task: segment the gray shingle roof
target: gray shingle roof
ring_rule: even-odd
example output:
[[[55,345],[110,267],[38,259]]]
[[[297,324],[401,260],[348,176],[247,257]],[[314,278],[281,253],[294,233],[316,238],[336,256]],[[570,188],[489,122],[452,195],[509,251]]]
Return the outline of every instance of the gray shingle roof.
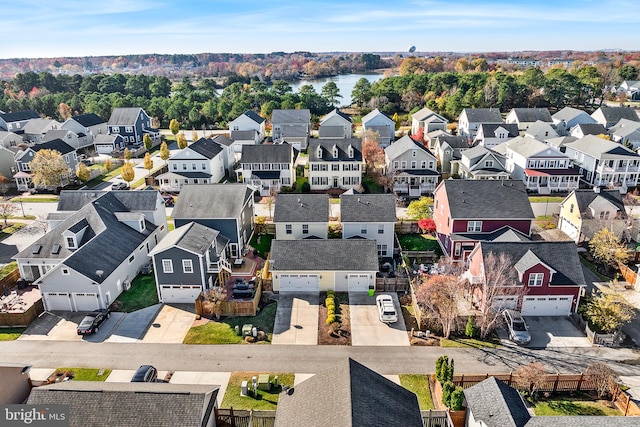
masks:
[[[329,222],[329,196],[326,194],[277,194],[276,197],[274,211],[274,222]]]
[[[513,123],[500,123],[481,123],[478,129],[479,134],[481,130],[485,138],[495,138],[495,132],[499,127],[503,128],[508,131],[508,137],[513,138],[519,136],[519,132],[517,124]]]
[[[583,138],[579,139],[573,143],[565,144],[566,147],[569,147],[577,151],[587,154],[591,157],[598,159],[602,159],[603,155],[607,153],[608,157],[612,156],[633,157],[638,157],[638,154],[619,143],[604,139],[594,135],[588,135]]]
[[[154,211],[159,202],[159,192],[156,190],[145,190],[141,191],[111,191],[111,192],[129,211]],[[81,190],[62,190],[58,202],[57,211],[77,211],[87,204],[101,197],[110,191]]]
[[[54,120],[45,118],[35,118],[37,119],[32,119],[25,125],[23,129],[26,134],[43,134],[46,132],[45,130],[52,122],[57,124],[59,127],[60,123]]]
[[[343,138],[345,133],[343,126],[336,126],[320,125],[319,130],[319,137],[324,138]]]
[[[492,377],[489,378],[469,388],[464,390],[465,397],[467,401],[468,408],[476,421],[480,421],[488,427],[524,427],[531,417],[518,391],[510,387],[503,382]]]
[[[555,156],[559,156],[566,157],[566,156],[547,144],[531,137],[526,136],[524,137],[517,137],[493,147],[493,150],[501,154],[506,154],[506,150],[507,148],[512,151],[520,154],[526,158],[536,156],[545,151],[549,150],[553,151]]]
[[[214,385],[182,385],[163,383],[122,383],[69,381],[33,388],[27,403],[33,405],[47,405],[60,404],[69,406],[68,422],[71,427],[101,427],[105,426],[168,427],[183,426],[202,427],[204,417],[214,417],[213,408],[207,411],[208,395],[215,401],[219,387]]]
[[[230,139],[223,135],[218,135],[214,137],[213,136],[213,141],[221,145],[226,146],[230,146],[232,145],[234,141],[231,139]]]
[[[119,126],[132,125],[136,123],[139,115],[143,108],[135,107],[132,108],[116,108],[114,109],[108,122],[108,125],[112,126]]]
[[[588,117],[595,122],[585,111],[571,107],[564,107],[564,108],[554,114],[553,114],[552,118],[558,121],[563,120],[567,122],[579,116],[583,115]]]
[[[248,110],[244,113],[243,114],[248,117],[254,121],[259,124],[263,123],[266,120],[260,116],[255,112],[251,110]]]
[[[9,123],[27,120],[40,118],[40,115],[36,111],[32,110],[28,110],[26,111],[21,111],[9,113],[0,114],[0,118],[2,118],[5,122]]]
[[[640,121],[633,121],[623,118],[615,125],[609,129],[609,133],[623,138],[627,136],[632,133],[636,132],[640,127]]]
[[[276,109],[272,111],[272,117],[271,122],[274,124],[288,124],[299,123],[310,124],[310,110],[306,109],[288,109],[286,110]]]
[[[609,416],[533,416],[526,425],[526,427],[574,427],[578,426],[583,427],[637,427],[639,421],[637,417]]]
[[[123,138],[118,134],[99,134],[94,137],[94,144],[104,144],[108,143],[113,144],[117,138]]]
[[[629,107],[613,107],[603,106],[599,108],[599,109],[605,119],[609,123],[616,123],[623,118],[634,121],[640,121],[640,118],[634,109]],[[592,116],[596,114],[595,111]]]
[[[222,151],[221,146],[217,143],[210,139],[200,138],[200,139],[188,146],[188,148],[199,154],[200,154],[209,159],[212,159]]]
[[[396,217],[395,196],[392,194],[375,194],[345,195],[340,195],[340,210],[342,222],[370,222],[374,223],[387,222],[395,223]]]
[[[497,181],[487,180],[444,180],[442,184],[447,194],[452,219],[535,219],[523,181],[517,180],[501,180]]]
[[[343,113],[338,109],[337,108],[332,111],[324,116],[320,122],[320,126],[322,126],[324,122],[331,118],[335,116],[338,116],[346,121],[350,123],[352,122],[351,118],[347,115]]]
[[[172,218],[183,219],[200,219],[239,218],[243,208],[248,199],[252,197],[253,191],[245,184],[192,184],[183,186],[175,206],[172,213]]]
[[[376,108],[377,109],[375,109],[364,116],[363,116],[361,120],[362,124],[366,126],[366,123],[377,116],[381,115],[392,122],[394,121],[387,115]],[[368,125],[367,128],[369,128]]]
[[[437,137],[436,140],[441,146],[444,142],[453,148],[469,148],[469,139],[465,136],[458,136],[442,134]]]
[[[281,144],[246,145],[242,147],[242,151],[240,163],[291,163],[295,160],[293,147],[287,143],[283,143]]]
[[[250,140],[255,141],[257,133],[257,131],[255,130],[235,130],[231,131],[231,139],[235,141],[246,141]]]
[[[360,426],[375,427],[422,427],[423,423],[416,395],[350,358],[326,372],[320,373],[295,386],[293,394],[281,394],[276,414],[277,427],[317,426],[352,427]]]
[[[221,235],[219,231],[194,222],[190,222],[169,232],[149,254],[152,255],[173,247],[178,247],[197,254],[202,255],[206,253],[215,241],[217,248],[222,248],[229,243],[229,239]]]
[[[626,218],[626,213],[621,193],[617,190],[601,190],[597,193],[590,189],[574,190],[579,211],[582,213],[586,213],[589,206],[596,198],[601,197],[608,201],[618,208],[622,215]]]
[[[378,258],[376,240],[345,240],[331,239],[329,240],[273,240],[271,250],[271,270],[276,271],[378,271]]]
[[[465,112],[468,122],[479,123],[499,123],[503,122],[499,109],[495,108],[464,108],[461,114]]]
[[[413,149],[417,149],[421,150],[426,153],[435,158],[431,152],[422,144],[415,141],[409,136],[405,135],[396,141],[392,143],[387,147],[384,148],[385,153],[388,158],[392,160],[409,150]]]
[[[577,124],[572,130],[576,128],[580,129],[583,135],[593,135],[606,134],[606,128],[602,124],[596,123],[586,123],[584,124]]]
[[[309,162],[330,161],[348,161],[363,162],[362,149],[362,143],[360,139],[356,138],[351,138],[349,139],[321,140],[317,139],[311,139],[309,142],[309,146],[307,151],[309,155]],[[348,156],[348,148],[350,144],[353,149],[353,156],[352,158]],[[338,150],[338,158],[333,158],[333,149],[334,145]],[[322,156],[318,158],[318,147],[322,147]]]
[[[519,122],[535,122],[539,120],[545,122],[549,123],[554,122],[549,111],[547,108],[513,108],[512,111],[516,117]]]
[[[60,139],[56,139],[48,141],[36,145],[31,148],[35,152],[45,149],[55,150],[62,154],[62,155],[70,153],[75,151],[75,149]]]
[[[436,120],[431,120],[434,121],[443,122],[447,122],[447,120],[427,107],[425,107],[411,115],[412,119],[414,119],[418,121],[423,121],[433,115]]]
[[[304,125],[286,125],[281,128],[281,134],[282,138],[291,137],[297,138],[300,137],[306,137],[308,134],[308,126]]]
[[[77,122],[84,127],[89,127],[105,123],[105,120],[93,113],[84,114],[71,117],[71,119]]]
[[[53,129],[48,131],[47,131],[42,140],[44,142],[50,141],[56,139],[60,139],[64,141],[64,139],[69,132],[73,135],[79,136],[72,131],[65,129]]]

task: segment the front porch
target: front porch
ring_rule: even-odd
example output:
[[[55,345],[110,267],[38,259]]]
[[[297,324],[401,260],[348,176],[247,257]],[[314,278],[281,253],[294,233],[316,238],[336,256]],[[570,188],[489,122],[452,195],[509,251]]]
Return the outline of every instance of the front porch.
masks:
[[[557,170],[544,170],[526,169],[524,182],[527,190],[541,194],[550,194],[553,192],[570,192],[579,188],[580,176],[577,171]]]
[[[211,175],[204,173],[198,172],[186,173],[182,174],[174,172],[168,172],[155,177],[158,183],[161,191],[172,192],[179,192],[185,184],[206,184],[210,183]]]

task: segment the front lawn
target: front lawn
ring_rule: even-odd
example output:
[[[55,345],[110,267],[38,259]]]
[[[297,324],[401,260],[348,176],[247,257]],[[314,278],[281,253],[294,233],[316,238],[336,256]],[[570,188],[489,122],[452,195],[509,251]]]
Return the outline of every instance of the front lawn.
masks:
[[[113,307],[113,311],[131,312],[154,305],[159,303],[154,276],[155,275],[152,274],[148,275],[138,275],[132,282],[131,288],[127,291],[123,292],[115,301]]]
[[[488,338],[487,340],[483,340],[474,338],[454,338],[447,339],[441,339],[440,341],[441,347],[458,348],[496,348],[501,346],[499,339],[495,338]]]
[[[268,342],[270,343],[272,335],[277,307],[277,303],[271,303],[263,308],[256,316],[250,317],[245,316],[241,317],[231,317],[217,321],[210,321],[202,325],[192,327],[187,333],[183,342],[185,344],[239,344],[244,342],[243,338],[235,333],[235,326],[238,325],[241,327],[246,324],[252,324],[268,334]]]
[[[0,271],[0,279],[3,279],[15,270],[18,269],[17,262],[18,261],[13,261],[1,268]]]
[[[266,259],[269,252],[270,252],[271,242],[275,237],[274,235],[266,234],[255,234],[255,232],[249,244],[252,247],[258,251],[258,254],[261,258]]]
[[[0,231],[0,241],[1,241],[7,238],[17,231],[24,227],[25,227],[26,224],[22,223],[11,223],[8,227],[4,228]]]
[[[252,395],[246,396],[241,396],[241,387],[242,381],[247,381],[250,387],[253,376],[258,377],[261,372],[233,372],[230,377],[224,397],[220,407],[223,408],[231,408],[242,410],[275,410],[277,407],[278,399],[283,385],[294,386],[294,373],[269,373],[272,383],[277,374],[279,385],[273,385],[270,391],[258,390],[255,399]]]
[[[421,410],[431,410],[435,409],[431,394],[428,376],[421,374],[400,374],[399,377],[401,386],[417,395],[419,404]]]
[[[55,196],[49,196],[51,197],[43,196],[27,196],[23,197],[14,197],[8,201],[15,203],[21,202],[25,203],[56,203],[59,201],[59,197]]]
[[[544,399],[533,404],[533,409],[536,416],[622,416],[623,414],[616,408],[608,407],[609,401],[593,400],[575,400],[577,398],[565,397]]]
[[[434,236],[426,234],[399,234],[398,237],[403,250],[410,251],[435,251],[437,255],[441,255],[441,250],[437,240]]]
[[[23,333],[26,328],[22,327],[18,327],[20,328],[0,328],[0,341],[10,341],[15,340]]]
[[[111,369],[84,368],[58,368],[55,372],[73,372],[73,380],[78,381],[91,381],[104,382],[111,373]]]
[[[565,197],[557,196],[530,196],[529,198],[529,202],[532,203],[559,203],[563,201]]]

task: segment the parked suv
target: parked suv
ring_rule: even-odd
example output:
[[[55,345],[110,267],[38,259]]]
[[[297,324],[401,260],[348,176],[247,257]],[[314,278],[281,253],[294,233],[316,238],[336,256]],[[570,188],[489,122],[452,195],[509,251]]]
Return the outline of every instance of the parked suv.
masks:
[[[398,318],[394,303],[392,297],[389,295],[378,295],[376,298],[376,303],[378,308],[379,314],[379,320],[384,323],[393,323],[397,322]]]
[[[136,371],[134,375],[131,380],[131,382],[156,382],[157,376],[157,372],[156,368],[150,365],[141,365]]]
[[[520,345],[527,345],[531,340],[531,336],[528,330],[528,326],[526,325],[525,321],[520,312],[510,309],[506,309],[503,311],[503,315],[509,334],[509,339]]]

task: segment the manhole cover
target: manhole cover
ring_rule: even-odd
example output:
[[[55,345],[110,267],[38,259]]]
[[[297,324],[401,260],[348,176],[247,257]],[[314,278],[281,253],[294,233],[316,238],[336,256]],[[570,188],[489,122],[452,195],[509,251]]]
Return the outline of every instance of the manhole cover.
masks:
[[[153,323],[152,326],[156,328],[162,327],[161,326],[161,324],[157,323]]]
[[[300,325],[294,325],[294,328],[298,329],[302,329],[304,328]]]

